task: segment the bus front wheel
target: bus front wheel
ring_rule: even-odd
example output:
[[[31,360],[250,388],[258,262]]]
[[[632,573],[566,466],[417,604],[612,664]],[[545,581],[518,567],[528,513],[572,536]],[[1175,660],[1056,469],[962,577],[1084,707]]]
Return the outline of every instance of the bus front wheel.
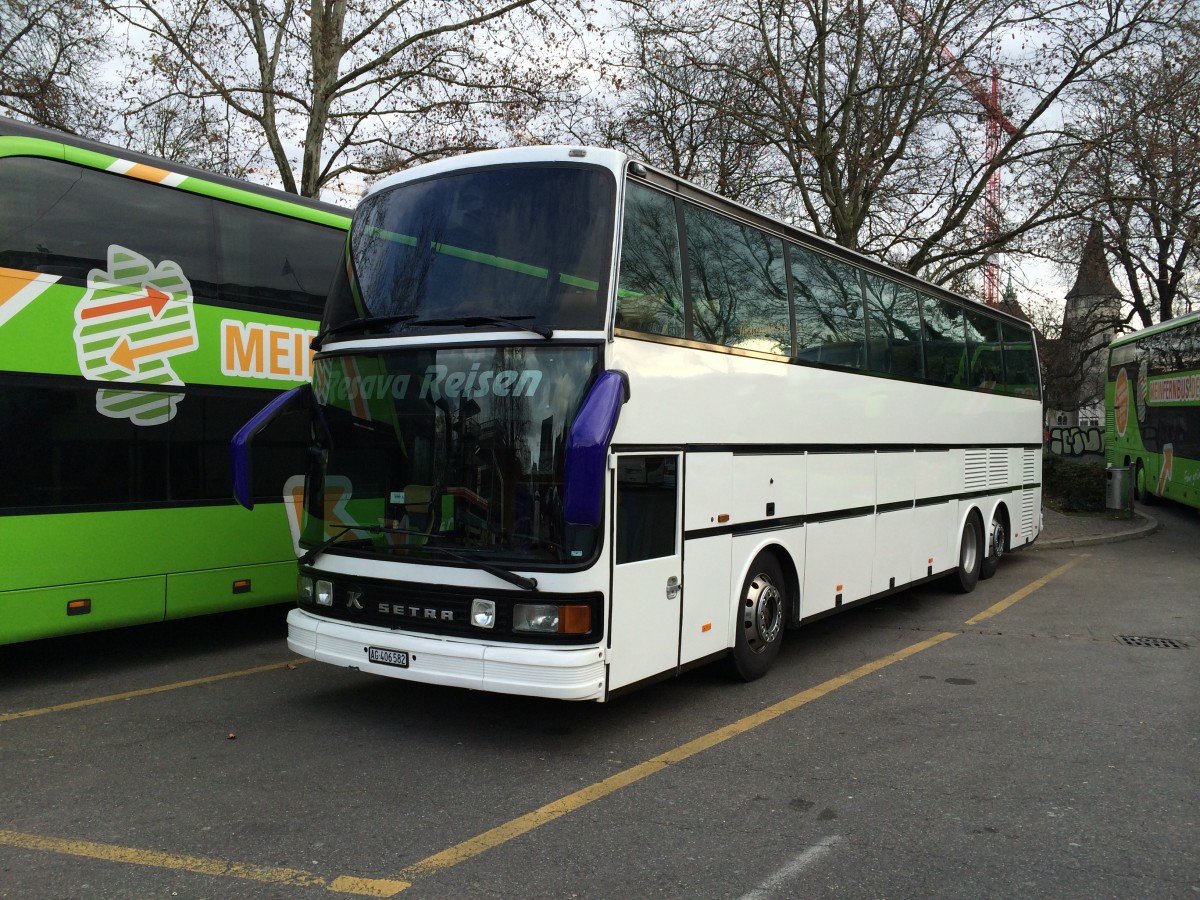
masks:
[[[965,523],[960,541],[959,559],[957,568],[949,576],[950,585],[960,593],[969,593],[975,589],[980,577],[984,556],[986,555],[985,542],[981,517],[977,511],[972,510]]]
[[[743,681],[749,682],[765,675],[778,655],[789,608],[786,581],[779,563],[770,552],[759,553],[753,561],[738,597],[739,608],[737,615],[735,645],[729,657],[729,669],[734,676]]]

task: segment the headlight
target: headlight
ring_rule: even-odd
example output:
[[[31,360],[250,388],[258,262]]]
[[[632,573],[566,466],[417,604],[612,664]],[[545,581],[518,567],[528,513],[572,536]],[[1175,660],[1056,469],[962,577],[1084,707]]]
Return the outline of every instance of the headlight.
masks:
[[[471,611],[471,623],[477,627],[489,629],[494,627],[496,620],[495,601],[476,598],[472,600]]]
[[[513,630],[519,632],[574,634],[585,634],[591,630],[591,607],[585,604],[515,604],[513,608]]]
[[[331,581],[320,579],[315,581],[315,598],[317,605],[331,606],[333,602],[333,587]]]
[[[312,603],[314,594],[314,586],[313,579],[307,575],[299,574],[297,580],[297,595],[300,603]]]

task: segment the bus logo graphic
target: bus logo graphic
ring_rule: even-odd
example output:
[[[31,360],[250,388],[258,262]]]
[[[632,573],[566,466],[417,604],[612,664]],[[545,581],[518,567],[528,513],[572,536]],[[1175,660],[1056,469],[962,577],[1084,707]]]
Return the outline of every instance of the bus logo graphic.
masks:
[[[1128,426],[1130,406],[1130,395],[1128,373],[1123,367],[1118,373],[1114,387],[1114,422],[1117,432],[1121,437],[1125,436]]]
[[[117,245],[109,246],[107,271],[94,269],[89,273],[86,292],[76,307],[74,337],[81,374],[88,380],[152,386],[184,384],[169,363],[172,356],[196,350],[198,342],[190,283],[176,263],[164,260],[156,266],[140,254]],[[162,425],[174,417],[183,394],[101,388],[97,393],[97,411],[110,418],[126,418],[138,426]]]

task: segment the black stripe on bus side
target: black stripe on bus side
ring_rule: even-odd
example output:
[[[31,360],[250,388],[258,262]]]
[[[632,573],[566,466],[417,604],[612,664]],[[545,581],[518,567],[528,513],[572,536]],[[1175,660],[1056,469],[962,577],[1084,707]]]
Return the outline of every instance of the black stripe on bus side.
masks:
[[[759,445],[731,444],[688,444],[684,445],[614,444],[609,447],[613,453],[638,453],[683,452],[691,454],[714,453],[730,453],[736,456],[761,456],[819,454],[937,452],[942,453],[957,449],[1041,449],[1042,444],[901,444],[878,443],[874,444],[765,444]]]
[[[1040,449],[1042,444],[918,444],[877,442],[879,443],[847,444],[824,443],[747,445],[743,444],[687,444],[685,450],[690,453],[726,452],[738,456],[752,456],[814,454],[877,453],[937,452],[943,453],[958,449]]]
[[[862,507],[830,511],[815,514],[756,520],[742,523],[728,524],[716,527],[691,529],[684,532],[685,541],[725,535],[740,535],[780,531],[810,525],[937,505],[948,502],[975,499],[980,497],[1011,493],[1021,489],[1015,487],[956,495],[948,495]]]

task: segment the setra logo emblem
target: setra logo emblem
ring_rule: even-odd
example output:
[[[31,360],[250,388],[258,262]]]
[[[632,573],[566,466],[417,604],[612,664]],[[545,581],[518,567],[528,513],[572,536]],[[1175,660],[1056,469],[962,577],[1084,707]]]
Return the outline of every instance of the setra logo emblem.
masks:
[[[347,608],[355,610],[364,610],[361,601],[363,597],[363,593],[358,590],[351,589],[348,593],[346,603]]]

